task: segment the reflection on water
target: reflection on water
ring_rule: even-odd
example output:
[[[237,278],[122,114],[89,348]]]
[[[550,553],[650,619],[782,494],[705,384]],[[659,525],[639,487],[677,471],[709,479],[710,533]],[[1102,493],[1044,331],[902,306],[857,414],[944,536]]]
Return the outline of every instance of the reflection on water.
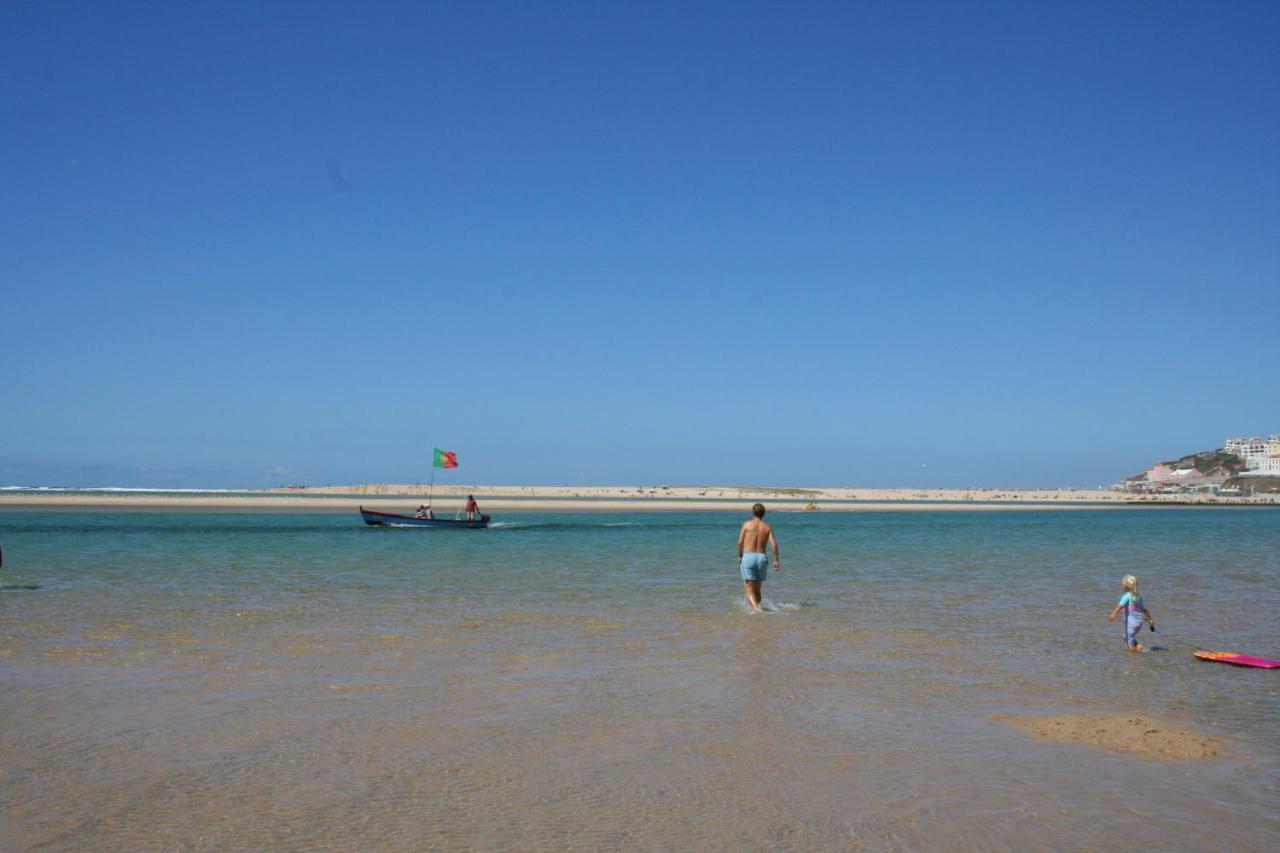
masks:
[[[1277,834],[1280,729],[1277,674],[1195,662],[1173,636],[1276,656],[1280,649],[1280,514],[1175,511],[787,516],[778,523],[788,562],[764,587],[774,613],[744,614],[735,558],[736,519],[726,516],[523,516],[485,533],[366,529],[334,516],[219,516],[106,513],[0,515],[8,584],[40,587],[0,593],[5,848],[520,847],[944,848],[1061,846],[1110,849],[1139,822],[1147,847],[1266,849]],[[1165,765],[1080,747],[1034,741],[989,717],[998,712],[1088,713],[1138,710],[1228,738],[1237,757],[1192,765]],[[1104,621],[1125,572],[1139,574],[1169,651],[1127,655],[1117,624]]]

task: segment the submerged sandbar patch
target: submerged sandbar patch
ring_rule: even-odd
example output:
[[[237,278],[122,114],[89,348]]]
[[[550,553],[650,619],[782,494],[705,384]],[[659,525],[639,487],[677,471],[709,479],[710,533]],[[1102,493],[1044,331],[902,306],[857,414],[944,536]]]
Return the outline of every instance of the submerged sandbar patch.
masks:
[[[1204,760],[1227,753],[1222,740],[1142,715],[1101,715],[1077,714],[1052,716],[996,714],[992,718],[1014,726],[1036,738],[1077,744],[1115,751],[1125,752],[1160,760]]]

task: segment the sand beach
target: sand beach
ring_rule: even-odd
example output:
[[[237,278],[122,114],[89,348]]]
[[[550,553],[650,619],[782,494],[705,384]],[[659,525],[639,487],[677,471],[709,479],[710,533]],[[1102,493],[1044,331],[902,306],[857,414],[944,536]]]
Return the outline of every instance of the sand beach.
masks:
[[[681,512],[696,511],[737,512],[759,500],[776,511],[866,512],[887,511],[963,511],[1116,509],[1157,506],[1249,507],[1280,506],[1277,496],[1224,498],[1165,495],[1136,496],[1131,493],[1102,489],[935,489],[717,486],[461,486],[436,484],[433,501],[438,509],[460,508],[467,495],[474,493],[484,512]],[[0,507],[271,511],[350,512],[360,505],[387,512],[410,512],[426,499],[430,489],[424,484],[354,484],[250,490],[201,491],[34,489],[0,491]]]

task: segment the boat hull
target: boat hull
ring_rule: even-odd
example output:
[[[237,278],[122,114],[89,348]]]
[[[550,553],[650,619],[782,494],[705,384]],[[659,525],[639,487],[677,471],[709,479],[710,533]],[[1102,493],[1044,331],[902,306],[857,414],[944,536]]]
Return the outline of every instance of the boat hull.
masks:
[[[360,512],[365,524],[372,526],[415,527],[454,529],[486,529],[489,522],[489,515],[482,515],[473,519],[459,519],[439,518],[427,519],[406,515],[378,512],[364,509],[361,505]]]

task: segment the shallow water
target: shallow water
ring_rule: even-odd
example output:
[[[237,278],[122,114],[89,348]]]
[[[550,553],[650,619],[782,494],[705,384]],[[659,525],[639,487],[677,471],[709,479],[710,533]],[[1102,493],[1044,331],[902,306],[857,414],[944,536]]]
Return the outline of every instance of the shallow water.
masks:
[[[746,614],[736,571],[737,518],[720,514],[515,514],[483,532],[367,528],[348,515],[115,512],[0,512],[0,718],[3,849],[354,849],[493,848],[978,849],[1118,848],[1139,829],[1145,847],[1270,849],[1280,835],[1280,674],[1194,661],[1195,644],[1280,658],[1280,512],[1265,509],[833,514],[771,513],[783,545],[783,571],[764,586],[775,613]],[[1159,763],[1077,746],[1032,741],[991,714],[1142,712],[1226,738],[1233,755],[1201,763]],[[1161,630],[1149,655],[1126,654],[1119,624],[1105,621],[1124,573],[1136,573]]]

